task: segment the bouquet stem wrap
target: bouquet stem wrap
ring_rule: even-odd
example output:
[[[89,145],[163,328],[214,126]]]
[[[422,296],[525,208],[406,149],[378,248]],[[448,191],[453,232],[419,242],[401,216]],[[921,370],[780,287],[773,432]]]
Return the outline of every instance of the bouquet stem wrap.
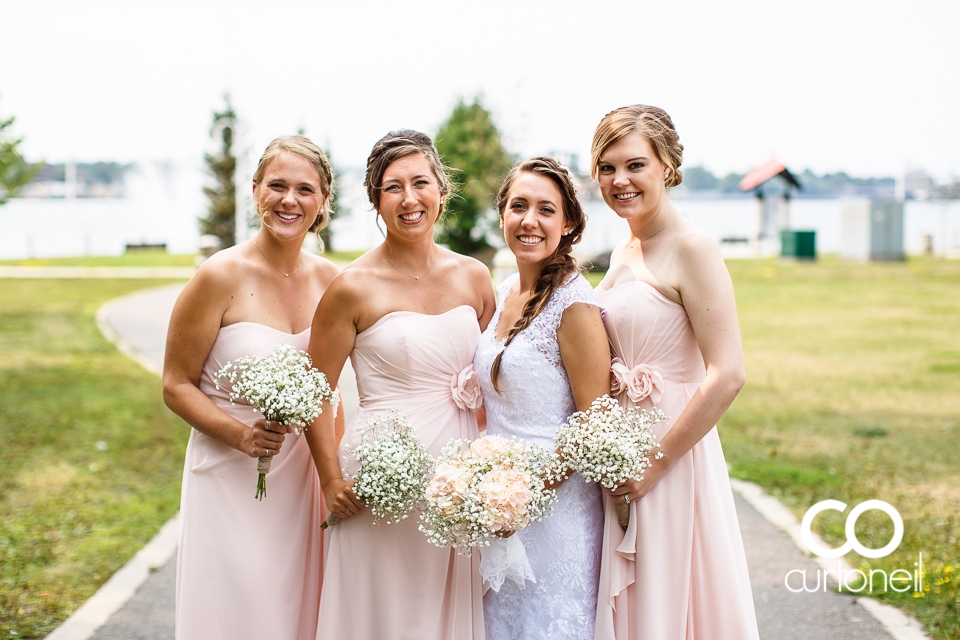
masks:
[[[481,559],[479,570],[484,583],[497,593],[507,578],[512,580],[519,588],[523,589],[527,580],[536,583],[536,579],[526,553],[525,547],[517,534],[506,538],[491,540],[488,546],[480,548]]]
[[[624,531],[626,531],[629,523],[631,507],[630,503],[616,501],[616,508],[618,516],[618,520],[619,524]]]
[[[259,473],[257,488],[255,498],[261,500],[266,494],[266,486],[265,482],[266,475],[269,471],[271,466],[272,460],[271,456],[266,455],[258,458],[258,462],[257,469]]]

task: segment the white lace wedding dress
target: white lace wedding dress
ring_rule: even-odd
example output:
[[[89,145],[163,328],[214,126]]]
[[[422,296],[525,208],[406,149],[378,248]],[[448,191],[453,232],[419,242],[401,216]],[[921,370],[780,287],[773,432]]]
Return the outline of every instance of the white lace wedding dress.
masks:
[[[586,484],[578,474],[574,474],[558,488],[558,499],[546,518],[517,533],[524,545],[537,582],[527,582],[522,589],[508,579],[497,593],[491,589],[483,596],[487,640],[577,639],[592,640],[594,634],[603,525],[602,495],[598,484]],[[588,282],[578,274],[556,289],[542,312],[510,344],[501,360],[499,380],[500,395],[494,390],[490,377],[492,363],[504,346],[495,336],[503,304],[518,276],[514,275],[498,287],[498,306],[477,348],[474,364],[482,389],[487,419],[487,433],[538,444],[549,451],[554,451],[553,440],[558,427],[576,410],[567,375],[561,361],[556,332],[565,309],[576,302],[600,306]]]

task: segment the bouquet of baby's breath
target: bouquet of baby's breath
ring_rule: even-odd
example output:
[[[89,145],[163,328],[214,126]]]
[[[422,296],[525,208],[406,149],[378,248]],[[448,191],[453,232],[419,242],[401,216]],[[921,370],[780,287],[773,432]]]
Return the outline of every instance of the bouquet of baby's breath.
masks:
[[[473,547],[489,546],[490,540],[521,529],[543,517],[556,498],[555,490],[547,488],[554,458],[537,445],[527,445],[498,436],[487,436],[476,441],[454,440],[443,448],[426,492],[426,507],[421,513],[420,529],[435,546],[454,546],[460,554],[471,555]]]
[[[588,410],[572,414],[566,423],[560,427],[555,438],[558,454],[567,467],[578,472],[587,482],[597,482],[609,489],[616,488],[629,479],[642,480],[646,469],[651,466],[650,455],[659,460],[663,456],[652,430],[652,425],[664,422],[670,419],[657,408],[648,411],[634,407],[624,408],[607,394],[595,399]],[[617,506],[620,525],[626,530],[629,519],[629,503],[618,502]]]
[[[429,475],[433,466],[433,458],[417,437],[406,417],[396,411],[389,411],[384,414],[368,414],[364,417],[367,427],[363,430],[359,443],[346,449],[345,454],[359,462],[359,469],[352,476],[343,470],[344,478],[354,481],[353,490],[356,496],[370,508],[376,525],[383,519],[388,524],[395,524],[407,519],[412,511],[422,508]],[[340,518],[331,514],[320,527],[324,529],[339,522]]]
[[[230,384],[228,391],[232,403],[239,401],[250,405],[262,414],[265,420],[293,427],[297,436],[322,413],[322,403],[326,401],[336,405],[337,395],[328,383],[324,374],[314,368],[308,354],[290,345],[281,344],[275,346],[269,355],[258,357],[242,357],[226,364],[215,374],[216,388],[221,389],[221,380],[226,379]],[[272,456],[259,456],[257,468],[259,475],[255,498],[262,500],[266,493],[265,477],[271,466]]]

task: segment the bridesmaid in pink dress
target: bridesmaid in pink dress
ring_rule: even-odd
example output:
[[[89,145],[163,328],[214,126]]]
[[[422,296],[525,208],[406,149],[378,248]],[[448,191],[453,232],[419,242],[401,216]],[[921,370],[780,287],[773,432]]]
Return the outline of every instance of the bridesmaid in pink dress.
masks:
[[[606,310],[605,322],[614,357],[613,386],[624,404],[661,408],[671,419],[654,429],[664,453],[640,482],[632,480],[607,494],[596,639],[747,640],[759,637],[743,544],[716,424],[741,389],[745,379],[741,343],[732,284],[716,244],[677,212],[665,191],[681,182],[682,147],[669,116],[659,108],[639,105],[620,108],[604,117],[595,133],[592,148],[592,174],[598,181],[606,204],[628,223],[629,233],[612,253],[610,269],[596,291]],[[618,523],[615,500],[631,503],[631,518],[625,534]]]
[[[343,448],[356,441],[368,414],[395,409],[407,416],[419,438],[434,456],[451,438],[477,438],[476,409],[481,398],[471,363],[480,336],[495,308],[490,274],[482,263],[452,252],[434,243],[434,228],[450,190],[448,177],[429,136],[410,130],[391,132],[376,144],[367,162],[365,185],[371,202],[386,227],[385,241],[352,263],[333,282],[316,311],[310,348],[316,366],[331,379],[337,379],[347,357],[351,357],[360,396],[360,410],[345,432],[338,433],[328,411],[307,432],[329,511],[343,520],[326,531],[325,569],[317,638],[344,640],[471,640],[485,637],[477,553],[471,558],[431,545],[419,530],[416,517],[394,525],[376,524],[340,473],[343,468],[353,471],[356,465],[343,455]]]
[[[322,229],[329,221],[326,208],[333,184],[331,168],[321,149],[300,135],[276,138],[266,149],[253,178],[253,195],[263,225],[253,239],[217,253],[204,263],[180,295],[170,321],[163,378],[163,394],[168,406],[193,427],[188,441],[182,487],[175,621],[177,640],[227,640],[269,638],[307,640],[315,638],[322,573],[322,498],[316,471],[306,440],[275,424],[265,424],[261,414],[246,405],[231,405],[227,392],[216,389],[214,374],[226,363],[242,356],[267,355],[277,343],[307,349],[313,311],[338,270],[330,261],[300,250],[307,233]],[[255,499],[258,456],[274,456],[267,478],[269,493],[261,502]]]

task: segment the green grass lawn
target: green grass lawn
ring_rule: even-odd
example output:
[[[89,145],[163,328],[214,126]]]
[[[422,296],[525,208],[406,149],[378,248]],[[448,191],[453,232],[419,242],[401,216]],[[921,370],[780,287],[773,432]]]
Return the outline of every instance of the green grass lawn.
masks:
[[[848,503],[848,508],[875,497],[893,504],[905,519],[905,536],[897,552],[879,561],[846,556],[856,566],[910,570],[922,551],[926,570],[923,595],[874,592],[876,597],[911,611],[936,638],[959,638],[960,502],[960,262],[920,260],[894,264],[845,264],[829,258],[806,264],[772,260],[728,262],[737,292],[749,383],[721,422],[720,434],[734,476],[760,483],[800,516],[814,503],[831,497]],[[143,371],[100,337],[92,318],[101,302],[161,281],[37,281],[1,280],[0,285],[0,426],[5,437],[0,460],[0,636],[37,637],[63,619],[133,554],[177,508],[187,428],[161,405],[158,378]],[[870,548],[886,545],[892,528],[886,516],[873,511],[860,518],[857,537]],[[833,545],[842,544],[844,515],[820,517],[816,529]]]
[[[905,521],[905,535],[898,550],[884,559],[870,560],[852,553],[846,557],[854,567],[912,570],[922,551],[926,573],[922,595],[874,592],[879,599],[909,609],[936,638],[959,638],[960,500],[960,262],[919,259],[893,264],[847,264],[828,258],[815,263],[781,263],[777,260],[728,262],[736,289],[747,369],[747,385],[720,424],[721,439],[734,476],[759,483],[793,509],[799,519],[812,504],[832,497],[848,504],[847,512],[860,502],[874,498],[893,504]],[[872,510],[858,520],[857,537],[868,547],[881,548],[890,540],[893,525],[887,516]],[[826,513],[818,519],[820,533],[836,547],[843,543],[845,515]]]
[[[67,258],[33,259],[15,260],[0,260],[0,266],[30,266],[87,267],[190,267],[195,266],[196,254],[170,254],[163,250],[145,250],[129,251],[121,256],[98,256]],[[330,251],[323,253],[324,257],[336,262],[350,262],[364,253],[363,251],[344,252]]]
[[[0,280],[0,432],[3,436],[0,454],[0,637],[41,638],[71,613],[140,548],[178,508],[183,455],[189,429],[162,404],[159,379],[126,357],[98,333],[93,316],[103,301],[169,281],[59,280]]]
[[[960,544],[960,268],[960,262],[919,259],[893,264],[848,264],[829,257],[814,263],[782,263],[777,260],[744,260],[727,262],[735,285],[747,368],[747,385],[720,424],[721,439],[733,476],[756,482],[783,501],[800,518],[813,503],[832,498],[848,503],[845,515],[828,512],[817,518],[814,528],[836,547],[843,543],[846,513],[861,501],[874,498],[893,504],[905,521],[905,535],[898,550],[886,558],[872,561],[852,553],[846,557],[854,567],[913,570],[921,551],[926,571],[922,595],[873,592],[878,599],[908,609],[938,638],[960,638]],[[867,547],[881,548],[891,539],[892,523],[884,514],[871,510],[858,519],[857,536]]]
[[[98,256],[67,258],[8,260],[0,261],[0,266],[31,266],[82,267],[191,267],[195,265],[196,254],[170,254],[163,250],[146,249],[131,251],[119,256]]]

